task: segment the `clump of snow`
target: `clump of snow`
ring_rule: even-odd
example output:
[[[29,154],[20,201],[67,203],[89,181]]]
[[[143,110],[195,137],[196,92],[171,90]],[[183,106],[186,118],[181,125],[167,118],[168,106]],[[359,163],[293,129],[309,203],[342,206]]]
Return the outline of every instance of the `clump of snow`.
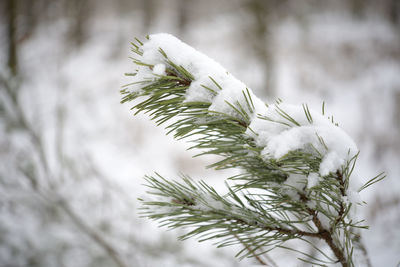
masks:
[[[355,155],[358,151],[357,147],[354,142],[342,129],[335,125],[326,117],[310,109],[312,121],[309,121],[302,106],[298,106],[283,104],[275,104],[270,106],[262,113],[252,121],[246,133],[255,139],[257,145],[263,147],[262,156],[267,159],[273,158],[278,159],[285,155],[291,151],[299,150],[313,154],[317,153],[322,156],[322,161],[319,168],[319,175],[324,176],[337,170]],[[297,122],[297,124],[290,122],[282,117],[282,110]]]
[[[284,183],[285,186],[283,187],[284,193],[294,200],[299,200],[301,196],[297,193],[304,191],[304,188],[306,184],[306,180],[305,176],[297,174],[290,174],[286,181]]]
[[[153,73],[157,75],[164,75],[166,74],[165,70],[166,72],[166,68],[165,64],[159,63],[160,64],[156,64],[153,69]]]
[[[202,101],[211,102],[213,95],[210,91],[201,86],[202,85],[215,89],[218,89],[209,77],[210,76],[217,80],[222,76],[228,76],[224,68],[214,61],[206,56],[200,53],[193,48],[187,45],[172,35],[164,33],[154,34],[149,36],[149,40],[146,41],[142,47],[143,53],[142,60],[148,64],[156,65],[159,64],[167,64],[167,59],[160,53],[160,49],[165,52],[169,59],[177,65],[183,67],[194,76],[194,80],[187,91],[187,101]]]
[[[172,68],[172,66],[168,66],[167,59],[160,53],[160,49],[164,51],[170,61],[186,69],[194,78],[186,92],[186,102],[207,102],[211,103],[210,110],[215,112],[228,114],[234,116],[238,116],[237,112],[227,103],[237,106],[237,103],[250,114],[251,113],[243,93],[248,90],[255,106],[259,107],[264,105],[262,101],[258,99],[246,85],[234,77],[224,68],[220,64],[169,34],[163,33],[158,34],[149,35],[149,40],[145,42],[142,48],[143,52],[142,61],[148,64],[154,65],[153,72],[160,75],[159,72],[165,71],[162,66],[166,66]],[[136,76],[140,79],[144,76]]]
[[[136,82],[133,83],[129,85],[128,90],[132,93],[139,93],[142,91],[143,83],[142,85],[143,81],[145,81],[152,80],[154,76],[152,72],[149,67],[138,65],[136,70],[136,74],[134,77]]]
[[[328,153],[324,156],[323,160],[320,165],[320,174],[323,176],[325,176],[329,174],[329,173],[339,169],[345,162],[345,159],[348,157],[342,157],[346,155],[344,154],[343,153],[340,157],[336,152],[337,151],[333,151]]]
[[[240,110],[240,107],[244,109],[251,117],[255,117],[256,113],[251,111],[253,110],[250,103],[246,102],[245,96],[243,94],[247,94],[246,87],[239,85],[237,79],[227,79],[222,82],[223,86],[223,90],[219,91],[217,97],[213,98],[211,106],[209,108],[210,111],[227,114],[231,116],[236,117],[239,115],[236,110],[232,108],[229,104],[233,105]],[[254,105],[255,110],[259,109],[265,106],[262,101],[253,94],[251,90],[247,88],[248,92],[249,90],[250,97]],[[250,110],[249,107],[249,103],[250,105]]]

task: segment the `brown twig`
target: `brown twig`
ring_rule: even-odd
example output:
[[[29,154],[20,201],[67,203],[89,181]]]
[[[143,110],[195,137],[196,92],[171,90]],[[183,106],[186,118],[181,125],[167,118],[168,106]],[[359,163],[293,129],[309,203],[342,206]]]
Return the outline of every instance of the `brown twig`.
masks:
[[[321,237],[320,233],[316,232],[308,232],[297,229],[288,229],[280,227],[275,227],[264,225],[265,226],[259,225],[260,228],[269,232],[277,232],[286,235],[304,236],[320,238]],[[248,223],[241,219],[235,218],[235,220],[239,223],[246,225],[248,225]]]
[[[117,251],[100,235],[96,232],[81,219],[70,207],[65,201],[58,201],[59,205],[75,224],[84,232],[95,242],[101,247],[105,250],[110,257],[116,264],[119,267],[127,267],[127,266],[121,259]]]
[[[253,249],[247,244],[243,241],[241,239],[238,235],[234,234],[233,234],[238,241],[242,244],[251,255],[262,265],[268,266],[268,264],[262,260],[260,256],[255,253],[254,249]]]
[[[314,211],[313,219],[312,219],[314,223],[318,230],[318,236],[326,242],[333,252],[338,260],[342,265],[344,267],[348,267],[348,264],[345,256],[342,250],[337,246],[333,240],[331,232],[327,230],[323,227],[321,222],[318,218],[316,212]]]
[[[313,209],[309,208],[307,208],[307,212],[312,216],[312,220],[318,231],[314,237],[317,237],[325,241],[331,249],[339,262],[341,263],[343,267],[348,267],[348,265],[346,257],[344,253],[335,243],[332,236],[332,229],[328,230],[324,228],[321,222],[318,217],[318,212]],[[309,201],[308,197],[304,194],[299,193],[300,197],[300,198],[303,202],[307,202]],[[341,215],[339,210],[339,214],[338,217],[339,221],[342,220],[344,210]],[[341,193],[344,193],[344,185],[341,189]],[[340,210],[344,209],[342,202],[340,208]]]

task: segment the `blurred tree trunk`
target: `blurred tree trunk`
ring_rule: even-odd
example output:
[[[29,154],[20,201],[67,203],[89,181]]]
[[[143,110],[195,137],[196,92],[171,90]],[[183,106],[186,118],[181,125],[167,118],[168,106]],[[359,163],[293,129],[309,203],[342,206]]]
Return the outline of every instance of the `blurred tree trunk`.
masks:
[[[192,3],[192,1],[190,0],[178,0],[177,4],[178,14],[177,13],[178,21],[178,32],[180,36],[184,35],[186,30],[187,24],[188,24],[190,15],[189,14],[190,10],[190,6]]]
[[[17,0],[7,0],[7,8],[6,6],[7,11],[6,13],[8,17],[7,18],[7,34],[8,50],[8,54],[7,65],[10,71],[13,76],[16,76],[18,72],[18,65],[17,42],[17,4],[18,6]]]
[[[351,11],[354,17],[362,18],[363,17],[365,13],[366,1],[362,0],[352,0],[350,1],[349,2]]]
[[[252,45],[257,57],[259,57],[259,62],[263,65],[265,81],[264,86],[266,94],[271,97],[275,96],[275,66],[272,48],[272,36],[270,32],[270,23],[271,19],[270,15],[274,10],[276,6],[275,1],[267,0],[249,0],[247,3],[247,7],[253,19],[252,27],[249,31],[251,35]]]
[[[43,1],[37,0],[34,1],[30,0],[18,0],[19,2],[18,15],[21,16],[22,25],[20,24],[18,28],[18,37],[17,41],[18,45],[27,40],[31,37],[38,22],[40,12],[40,17],[42,17],[46,10],[43,7]]]
[[[396,25],[400,24],[399,15],[400,17],[400,1],[398,0],[390,0],[389,6],[388,8],[389,18],[392,24]]]
[[[90,12],[91,8],[89,0],[70,0],[66,2],[67,8],[67,12],[69,12],[70,22],[70,27],[69,34],[73,43],[78,46],[82,45],[86,41],[87,37],[87,33],[88,21],[90,16]]]
[[[154,0],[141,0],[143,13],[143,20],[144,32],[149,33],[155,14],[155,9]]]

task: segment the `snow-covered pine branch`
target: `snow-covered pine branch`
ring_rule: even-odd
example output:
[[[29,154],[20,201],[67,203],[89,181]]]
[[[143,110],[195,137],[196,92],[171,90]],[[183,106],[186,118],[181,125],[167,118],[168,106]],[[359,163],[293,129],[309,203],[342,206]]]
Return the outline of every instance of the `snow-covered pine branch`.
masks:
[[[245,256],[256,256],[255,251],[261,252],[276,247],[294,249],[285,246],[285,242],[291,239],[300,239],[311,245],[309,238],[317,238],[325,241],[332,253],[316,248],[321,254],[318,258],[302,253],[302,260],[318,264],[339,262],[344,266],[353,266],[353,240],[360,240],[353,228],[366,228],[350,217],[354,205],[359,203],[358,188],[350,188],[350,178],[359,152],[352,139],[329,117],[324,114],[324,106],[321,113],[309,109],[307,105],[288,105],[279,100],[270,104],[264,104],[252,91],[217,63],[169,34],[155,34],[148,37],[144,43],[138,40],[131,45],[136,56],[133,60],[137,68],[133,74],[133,83],[124,86],[122,103],[134,100],[136,112],[146,112],[159,124],[172,121],[166,128],[178,139],[190,137],[195,145],[191,147],[201,150],[200,154],[212,154],[222,156],[222,160],[210,165],[216,169],[241,168],[241,174],[230,178],[238,181],[232,188],[228,184],[229,194],[222,196],[204,182],[196,183],[187,178],[181,183],[167,180],[161,177],[147,177],[148,186],[152,189],[150,193],[162,197],[157,201],[144,201],[144,214],[150,218],[160,220],[170,227],[191,226],[191,231],[184,238],[201,235],[205,239],[216,239],[223,246],[240,243],[246,247],[238,254]],[[367,187],[384,177],[379,175],[366,183]]]

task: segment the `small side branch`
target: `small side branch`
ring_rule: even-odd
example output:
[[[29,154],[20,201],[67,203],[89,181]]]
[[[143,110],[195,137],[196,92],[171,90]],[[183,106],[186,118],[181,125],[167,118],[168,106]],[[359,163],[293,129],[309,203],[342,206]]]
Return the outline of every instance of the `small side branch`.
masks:
[[[14,88],[11,87],[6,79],[0,76],[0,85],[5,86],[5,96],[12,106],[14,114],[9,115],[11,121],[12,120],[23,129],[31,139],[34,149],[37,154],[40,166],[43,170],[44,174],[47,178],[49,188],[53,186],[52,180],[53,182],[52,176],[45,152],[43,143],[40,135],[36,133],[36,131],[26,118],[18,98],[18,91]],[[57,207],[61,208],[64,212],[81,231],[87,235],[98,245],[105,250],[105,251],[118,267],[128,267],[119,256],[117,251],[99,234],[88,225],[73,210],[64,200],[60,200],[55,203],[59,204]],[[55,199],[49,198],[49,193],[43,191],[43,186],[40,185],[39,180],[37,176],[27,176],[31,183],[32,189],[40,196],[47,201],[53,203]]]
[[[60,206],[64,211],[71,219],[80,229],[82,231],[87,234],[90,238],[107,252],[107,253],[118,267],[127,267],[127,266],[121,259],[117,251],[100,235],[92,229],[73,211],[66,202],[62,201],[59,201],[60,205]]]
[[[325,241],[333,252],[336,257],[338,260],[342,265],[342,267],[349,267],[346,257],[343,250],[335,244],[335,243],[332,236],[332,229],[329,231],[323,227],[323,226],[317,215],[318,214],[316,210],[308,208],[307,211],[312,217],[312,220],[315,226],[317,227],[318,231],[314,237],[317,237]],[[309,198],[304,194],[300,194],[300,199],[304,202],[308,202]],[[341,221],[343,219],[341,214],[340,213],[338,217]],[[342,204],[341,205],[339,210],[344,209]],[[343,190],[340,192],[344,192],[344,188]]]
[[[235,234],[233,234],[236,238],[256,260],[262,265],[268,266],[269,265],[260,258],[262,257],[260,257],[255,253],[254,249],[251,248],[248,244],[241,240],[239,236]]]

